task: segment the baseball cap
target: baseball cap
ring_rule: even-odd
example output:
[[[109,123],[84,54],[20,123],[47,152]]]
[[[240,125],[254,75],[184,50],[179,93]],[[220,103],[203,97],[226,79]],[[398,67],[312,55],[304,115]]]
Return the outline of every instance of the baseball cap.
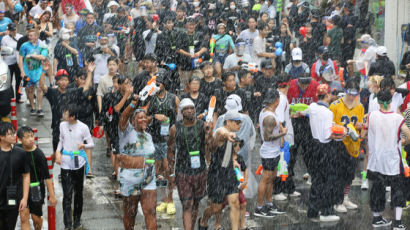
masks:
[[[8,30],[11,31],[15,31],[16,29],[16,24],[12,22],[12,24],[11,22],[8,26]]]
[[[317,86],[316,94],[319,95],[325,95],[331,92],[330,89],[330,87],[326,84],[321,84]]]
[[[380,56],[387,56],[387,48],[384,46],[378,46],[376,50],[376,54]]]
[[[241,98],[237,95],[236,94],[232,94],[228,96],[225,102],[225,109],[229,111],[231,110],[240,111],[242,110]]]
[[[79,13],[81,15],[87,15],[90,11],[86,8],[84,8],[80,10]]]
[[[292,60],[297,61],[301,61],[302,59],[302,51],[301,49],[297,47],[298,48],[294,48],[292,51]]]
[[[324,53],[328,52],[328,48],[324,46],[320,46],[318,49],[318,53],[320,54],[324,54]]]
[[[360,37],[359,41],[362,43],[364,43],[369,44],[370,42],[371,36],[368,34],[364,34]]]
[[[270,60],[264,60],[263,62],[262,60],[261,67],[261,68],[268,69],[272,69],[273,68],[272,64]]]
[[[239,112],[234,110],[228,110],[225,114],[224,119],[227,120],[232,120],[236,121],[241,120],[241,116]]]

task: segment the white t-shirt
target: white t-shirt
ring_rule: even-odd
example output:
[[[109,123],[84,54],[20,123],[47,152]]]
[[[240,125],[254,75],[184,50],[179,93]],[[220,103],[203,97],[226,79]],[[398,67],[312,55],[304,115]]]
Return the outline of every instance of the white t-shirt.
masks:
[[[31,9],[29,13],[33,18],[39,18],[44,12],[45,11],[49,11],[51,14],[52,17],[52,11],[51,7],[47,6],[45,10],[44,10],[40,7],[40,3],[38,4],[32,8]]]
[[[365,68],[365,64],[363,63],[367,62],[368,64],[368,68],[370,68],[370,64],[375,62],[376,60],[376,49],[378,49],[374,46],[370,46],[364,53],[361,52],[358,57],[358,58],[355,63],[356,65],[357,70],[359,71],[364,68]]]
[[[375,111],[369,114],[368,120],[369,124],[368,129],[368,134],[369,156],[367,169],[374,172],[378,172],[384,175],[396,175],[400,174],[400,162],[401,160],[399,143],[400,139],[399,135],[401,127],[405,120],[401,115],[394,112],[390,112],[386,113],[381,111]]]
[[[276,126],[273,130],[272,134],[279,134],[280,132],[279,124],[278,122],[279,120],[275,114],[269,111],[265,111],[264,108],[260,113],[259,117],[260,131],[261,138],[263,142],[260,149],[260,154],[261,158],[275,158],[279,156],[280,155],[281,139],[282,138],[279,138],[273,141],[264,141],[264,131],[263,122],[265,118],[269,116],[273,116],[275,118],[276,122]]]
[[[237,39],[242,39],[244,40],[246,44],[245,53],[249,54],[248,55],[252,56],[252,52],[253,48],[252,49],[253,44],[253,40],[259,35],[259,31],[257,30],[254,31],[256,32],[252,32],[248,29],[247,29],[243,31],[242,31],[239,35]]]
[[[254,38],[253,43],[252,57],[255,63],[259,66],[260,66],[262,61],[266,59],[264,57],[260,57],[256,54],[265,53],[266,51],[266,39],[259,36],[258,36]]]
[[[285,137],[285,141],[289,142],[289,144],[294,145],[294,136],[293,127],[290,116],[290,112],[289,109],[290,109],[288,100],[286,95],[281,92],[278,89],[278,91],[280,95],[280,101],[277,108],[276,109],[275,114],[277,115],[278,121],[282,123],[286,121],[286,126],[288,127],[288,131]]]
[[[95,60],[94,62],[96,66],[95,70],[94,71],[93,80],[94,84],[98,84],[100,80],[100,78],[108,73],[107,61],[110,56],[111,58],[111,55],[106,53],[98,53],[100,54],[95,54],[93,55]]]
[[[62,18],[62,19],[65,26],[70,23],[73,23],[75,25],[79,18],[79,16],[77,14],[73,13],[73,17],[69,19],[65,13]]]
[[[252,59],[250,55],[246,54],[240,57],[233,53],[234,54],[230,54],[225,60],[223,67],[224,70],[228,70],[229,69],[237,66],[239,61],[241,60],[248,63],[252,62]]]
[[[327,143],[331,141],[330,137],[331,135],[331,129],[333,121],[333,113],[326,106],[318,104],[319,103],[311,103],[309,107],[309,118],[311,130],[313,138],[318,140],[322,143]]]
[[[152,35],[150,40],[148,41],[145,39],[151,30],[147,30],[143,32],[143,36],[145,45],[145,54],[147,54],[154,53],[155,49],[156,42],[158,34],[155,31]]]
[[[13,48],[14,51],[13,54],[4,56],[4,60],[7,64],[8,65],[12,65],[17,63],[19,54],[16,48],[17,48],[17,41],[22,37],[24,37],[20,34],[16,33],[16,37],[14,39],[9,35],[4,36],[1,41],[1,46],[6,46],[12,48]]]
[[[392,101],[390,104],[390,111],[394,112],[398,112],[397,111],[403,103],[404,102],[403,99],[402,94],[396,92],[393,94]],[[373,99],[371,100],[369,100],[369,106],[368,113],[369,113],[380,110],[380,108],[377,97],[374,97],[374,93],[373,95]],[[372,95],[370,95],[369,99],[370,99]]]

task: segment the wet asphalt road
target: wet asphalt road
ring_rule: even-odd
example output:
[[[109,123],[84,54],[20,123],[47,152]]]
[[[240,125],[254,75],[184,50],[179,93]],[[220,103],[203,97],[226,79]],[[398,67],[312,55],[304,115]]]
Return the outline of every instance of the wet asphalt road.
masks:
[[[306,170],[302,160],[298,159],[296,167],[296,175],[295,179],[298,191],[302,193],[301,198],[292,198],[287,201],[277,202],[277,205],[286,210],[286,214],[272,219],[253,218],[252,214],[257,198],[247,199],[248,204],[247,209],[252,215],[246,218],[247,225],[255,229],[373,229],[371,224],[372,216],[369,206],[369,191],[360,191],[360,169],[356,170],[356,178],[351,189],[350,198],[354,203],[359,204],[359,209],[355,211],[350,211],[346,214],[339,214],[342,220],[337,223],[331,224],[315,223],[306,218],[308,194],[310,186],[306,184],[302,178]],[[95,178],[86,180],[84,190],[84,205],[82,219],[82,223],[85,229],[89,230],[100,229],[112,230],[117,229],[123,229],[122,220],[122,200],[114,197],[115,183],[109,178],[112,172],[110,159],[105,154],[105,138],[95,139],[95,147],[93,151],[93,171],[96,176]],[[48,155],[52,154],[51,133],[51,113],[48,101],[44,98],[43,107],[45,117],[41,119],[29,115],[29,108],[24,104],[18,104],[18,126],[27,125],[38,129],[39,147]],[[176,215],[157,214],[158,229],[174,230],[183,229],[182,218],[182,207],[175,189],[173,195],[177,211]],[[59,202],[56,209],[56,229],[64,229],[62,215],[62,188],[58,181],[59,167],[55,164],[54,173],[54,181],[57,197]],[[259,151],[259,143],[253,152],[252,171],[260,164]],[[145,229],[144,220],[141,209],[138,211],[135,229]],[[225,208],[223,215],[223,225],[226,229],[230,229],[229,218],[229,208]],[[387,203],[383,216],[389,219],[393,219],[393,212],[390,208],[390,203]],[[410,211],[404,210],[402,219],[405,225],[410,226]],[[45,222],[43,229],[47,229],[47,209],[45,204],[43,209]],[[207,204],[208,199],[204,198],[200,206],[200,215]],[[159,188],[157,200],[161,200],[164,195],[164,190]],[[213,229],[214,217],[209,223],[209,229]]]

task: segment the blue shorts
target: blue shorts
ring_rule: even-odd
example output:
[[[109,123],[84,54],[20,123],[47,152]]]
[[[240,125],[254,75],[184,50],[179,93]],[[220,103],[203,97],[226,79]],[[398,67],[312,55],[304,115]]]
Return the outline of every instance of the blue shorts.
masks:
[[[27,88],[31,87],[38,88],[39,86],[39,81],[35,82],[28,81],[26,88],[27,86]]]
[[[221,63],[223,65],[225,60],[228,55],[226,54],[220,54],[216,53],[213,58],[213,64],[217,63]]]
[[[164,159],[167,159],[167,142],[163,142],[161,143],[154,143],[155,151],[153,155],[154,159],[157,161]]]

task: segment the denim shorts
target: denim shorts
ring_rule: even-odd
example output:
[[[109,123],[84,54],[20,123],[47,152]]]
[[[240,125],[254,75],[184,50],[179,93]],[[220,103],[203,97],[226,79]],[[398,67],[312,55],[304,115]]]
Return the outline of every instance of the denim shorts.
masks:
[[[225,60],[228,55],[226,54],[220,54],[216,53],[213,58],[213,61],[214,65],[216,63],[221,63],[223,65]]]
[[[153,155],[153,156],[156,161],[164,159],[167,159],[167,142],[163,142],[161,143],[154,143],[155,151]]]
[[[39,81],[35,82],[36,83],[29,81],[27,83],[27,87],[26,85],[27,88],[31,87],[38,88],[39,86]]]

